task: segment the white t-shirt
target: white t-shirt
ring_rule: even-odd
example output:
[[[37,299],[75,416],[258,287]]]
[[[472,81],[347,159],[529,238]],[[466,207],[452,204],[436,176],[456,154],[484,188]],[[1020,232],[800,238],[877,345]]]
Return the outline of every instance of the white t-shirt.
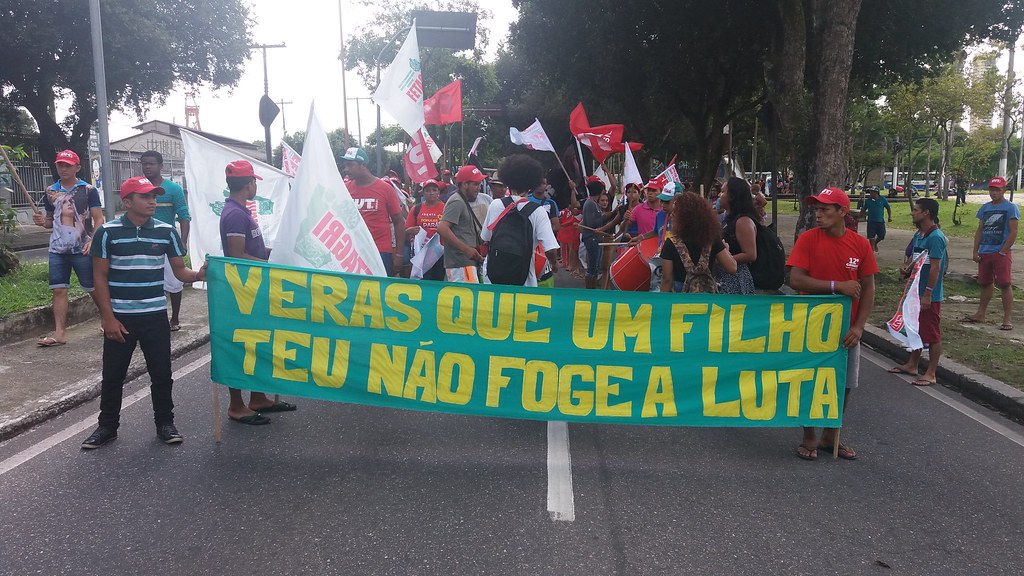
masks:
[[[558,249],[559,245],[551,226],[551,222],[547,212],[544,207],[538,205],[538,209],[534,210],[530,216],[535,244],[540,244],[544,252]],[[485,219],[482,224],[481,237],[483,241],[490,241],[492,231],[488,228],[501,214],[506,209],[500,198],[493,200],[488,208]],[[537,281],[535,266],[531,265],[529,269],[529,275],[524,285],[528,287],[537,287]],[[517,209],[521,210],[531,203],[525,198],[521,197],[517,201]],[[487,277],[487,260],[486,257],[483,266],[483,278],[485,283],[490,283]]]

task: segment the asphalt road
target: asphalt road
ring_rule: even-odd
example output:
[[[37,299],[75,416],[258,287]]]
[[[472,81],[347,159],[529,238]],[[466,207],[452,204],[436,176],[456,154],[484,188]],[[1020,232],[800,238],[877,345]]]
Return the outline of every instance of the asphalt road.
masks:
[[[595,576],[607,574],[928,574],[1022,574],[1024,563],[1024,428],[945,389],[917,389],[872,363],[889,364],[871,352],[864,356],[861,387],[852,397],[843,436],[861,453],[858,461],[802,461],[793,456],[800,432],[786,429],[716,429],[569,425],[567,446],[557,424],[400,411],[298,399],[299,412],[274,416],[271,426],[248,427],[224,421],[222,445],[212,441],[211,387],[205,347],[175,362],[177,423],[187,440],[172,448],[156,441],[144,382],[131,382],[118,441],[89,453],[78,447],[95,425],[96,400],[0,446],[0,574],[225,574],[546,574]]]

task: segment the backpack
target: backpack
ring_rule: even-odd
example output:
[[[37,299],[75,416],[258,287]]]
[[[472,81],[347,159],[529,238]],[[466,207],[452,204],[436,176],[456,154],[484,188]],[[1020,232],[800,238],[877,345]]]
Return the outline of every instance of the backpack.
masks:
[[[524,286],[529,276],[529,272],[534,263],[534,250],[535,246],[533,228],[530,216],[540,205],[526,200],[527,206],[517,210],[516,204],[524,200],[513,197],[500,198],[505,209],[494,223],[489,227],[492,232],[487,254],[487,278],[493,284],[515,285]]]
[[[682,288],[682,293],[709,293],[714,294],[718,293],[718,287],[710,268],[710,246],[705,246],[696,264],[693,262],[689,254],[689,250],[679,238],[673,236],[671,239],[681,259],[686,275]]]
[[[784,247],[772,228],[763,225],[755,220],[756,232],[756,241],[757,259],[748,265],[756,288],[764,290],[776,290],[781,287],[785,279],[786,255]]]

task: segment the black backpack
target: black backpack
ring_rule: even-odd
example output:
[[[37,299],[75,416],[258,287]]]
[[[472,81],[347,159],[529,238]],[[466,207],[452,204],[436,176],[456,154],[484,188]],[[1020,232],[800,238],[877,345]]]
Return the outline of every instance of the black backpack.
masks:
[[[528,279],[530,269],[533,265],[535,244],[532,224],[529,216],[541,205],[527,201],[527,206],[519,209],[513,205],[521,200],[516,197],[505,197],[501,199],[506,211],[491,225],[492,233],[487,252],[487,278],[492,284],[515,285],[523,286]]]
[[[772,228],[765,226],[754,220],[756,228],[756,239],[757,259],[748,265],[756,288],[764,290],[778,290],[784,282],[785,278],[786,254],[783,245]]]

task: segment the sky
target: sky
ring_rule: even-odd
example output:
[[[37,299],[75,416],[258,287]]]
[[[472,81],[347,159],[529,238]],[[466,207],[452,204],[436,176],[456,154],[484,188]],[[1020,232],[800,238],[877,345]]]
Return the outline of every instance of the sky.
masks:
[[[341,64],[337,57],[340,50],[338,0],[252,0],[250,13],[255,20],[253,39],[256,44],[286,44],[285,48],[267,49],[269,94],[276,102],[285,101],[283,111],[271,126],[271,139],[275,144],[280,141],[284,128],[290,133],[305,130],[311,102],[315,100],[317,113],[327,132],[343,126]],[[261,51],[254,49],[237,87],[215,91],[209,88],[199,88],[196,99],[202,131],[249,142],[264,139],[264,130],[258,119],[258,103],[263,93],[263,64]],[[112,112],[109,119],[109,140],[113,142],[139,133],[133,127],[145,120],[161,120],[185,125],[185,89],[170,93],[165,106],[152,106],[142,121],[130,113]],[[357,103],[353,98],[369,97],[370,93],[353,70],[345,73],[350,133],[357,137],[359,121],[364,138],[374,131],[376,123],[376,109],[368,99]],[[495,14],[486,26],[491,30],[487,59],[493,59],[499,44],[518,15],[510,0],[488,0],[484,5]],[[366,28],[373,18],[374,12],[354,0],[342,0],[342,22],[346,39]],[[382,112],[382,125],[395,123]]]

